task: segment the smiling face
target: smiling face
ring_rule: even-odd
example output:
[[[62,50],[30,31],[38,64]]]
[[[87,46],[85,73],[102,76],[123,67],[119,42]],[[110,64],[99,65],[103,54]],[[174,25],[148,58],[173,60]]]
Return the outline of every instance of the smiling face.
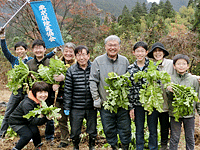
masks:
[[[74,59],[75,56],[73,48],[71,48],[65,47],[63,51],[63,55],[65,59],[65,60],[69,61],[73,59]]]
[[[105,49],[109,58],[114,59],[118,58],[117,57],[117,55],[120,49],[120,45],[118,41],[119,40],[109,40],[111,41],[107,41],[107,43],[105,45]]]
[[[87,50],[86,49],[82,49],[82,51],[79,51],[76,55],[75,57],[77,61],[81,68],[85,69],[86,68],[88,64],[88,60],[90,59],[90,54],[87,54]]]
[[[181,74],[182,76],[185,72],[186,74],[186,72],[189,68],[189,65],[185,59],[178,59],[175,64],[174,66],[173,64],[175,71],[176,69],[177,73]]]
[[[46,91],[38,91],[36,94],[36,98],[40,101],[45,101],[48,97],[48,92]]]
[[[134,52],[133,50],[133,53],[135,56],[137,60],[137,62],[145,62],[145,57],[147,56],[148,50],[147,52],[145,48],[144,50],[144,48],[140,46],[139,48],[138,46],[137,50],[136,48]]]
[[[164,56],[165,55],[163,50],[159,48],[157,48],[153,50],[153,56],[156,61],[163,60]]]
[[[15,51],[17,56],[20,58],[24,59],[26,55],[27,51],[23,46],[19,46],[18,48],[17,46]]]
[[[44,58],[44,55],[46,51],[46,47],[45,49],[42,45],[35,45],[33,48],[33,52],[37,59],[40,60]]]

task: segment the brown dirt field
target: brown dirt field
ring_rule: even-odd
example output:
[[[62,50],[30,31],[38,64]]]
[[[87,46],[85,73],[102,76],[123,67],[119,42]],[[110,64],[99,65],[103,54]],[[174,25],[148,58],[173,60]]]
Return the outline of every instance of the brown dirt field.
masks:
[[[63,150],[65,149],[69,150],[73,150],[73,146],[72,143],[66,148],[57,148],[58,144],[59,146],[60,138],[60,132],[58,128],[59,127],[56,127],[55,132],[55,141],[54,139],[55,145],[53,146],[51,146],[47,143],[46,142],[44,136],[44,126],[41,126],[40,129],[42,140],[42,142],[45,144],[42,146],[42,150]],[[6,139],[0,140],[0,150],[10,150],[14,147],[15,143],[16,142],[18,141],[19,137],[15,137],[14,139],[10,139],[9,137],[4,138]],[[199,117],[197,114],[196,118],[195,127],[195,150],[200,150],[200,134],[199,121]],[[0,86],[0,92],[1,98],[0,102],[8,102],[11,92],[3,85],[4,86]],[[178,150],[182,150],[186,149],[185,146],[184,130],[182,129],[181,137],[180,139],[179,146]],[[96,145],[96,149],[99,150],[111,150],[111,148],[101,148],[102,144],[106,142],[105,139],[102,139],[98,138]],[[83,139],[80,144],[80,150],[85,150],[89,149],[88,146],[87,139]],[[30,143],[23,149],[26,150],[34,150],[34,146],[32,142],[28,142]],[[0,107],[0,114],[3,115],[4,115],[5,109],[7,108],[3,107]]]

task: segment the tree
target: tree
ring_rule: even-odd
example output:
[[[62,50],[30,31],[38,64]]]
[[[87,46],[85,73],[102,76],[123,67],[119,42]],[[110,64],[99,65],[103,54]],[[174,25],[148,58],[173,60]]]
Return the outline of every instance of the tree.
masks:
[[[159,7],[157,3],[155,2],[153,2],[151,7],[150,10],[150,14],[157,14]]]
[[[142,16],[145,16],[147,14],[147,10],[146,3],[143,3],[142,6]]]
[[[194,2],[193,0],[189,0],[187,7],[192,6],[193,8]]]
[[[175,12],[173,8],[173,4],[172,6],[169,0],[167,0],[165,3],[164,8],[162,10],[162,17],[163,15],[164,19],[169,18],[173,18],[175,16]]]

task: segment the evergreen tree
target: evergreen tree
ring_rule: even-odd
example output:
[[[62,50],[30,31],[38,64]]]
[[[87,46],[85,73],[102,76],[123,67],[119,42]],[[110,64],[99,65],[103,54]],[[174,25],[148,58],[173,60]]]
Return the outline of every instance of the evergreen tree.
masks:
[[[129,10],[125,4],[124,7],[122,11],[122,16],[127,15],[131,14],[130,13]]]
[[[165,18],[163,19],[169,18],[173,18],[175,16],[175,12],[172,5],[169,0],[167,0],[165,3],[164,8],[162,10],[162,16]]]
[[[141,4],[138,2],[137,2],[135,6],[134,8],[133,6],[131,13],[135,20],[134,24],[135,23],[140,23],[140,21],[141,17],[139,17],[143,15],[143,12]]]
[[[146,3],[143,3],[142,6],[142,16],[145,16],[147,14],[147,10]]]
[[[120,26],[121,25],[127,27],[133,24],[133,19],[131,15],[130,14],[129,10],[126,5],[125,5],[122,11],[122,16],[121,14],[118,18],[118,22]]]
[[[193,0],[189,0],[188,5],[187,7],[192,6],[193,8],[194,2]]]
[[[150,14],[157,14],[159,7],[157,3],[155,2],[153,2],[151,7],[150,10]]]

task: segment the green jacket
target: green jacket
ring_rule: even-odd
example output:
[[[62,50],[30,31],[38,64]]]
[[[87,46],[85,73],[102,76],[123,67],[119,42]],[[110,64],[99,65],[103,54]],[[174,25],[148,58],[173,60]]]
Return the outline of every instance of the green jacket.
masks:
[[[184,85],[188,87],[193,87],[194,89],[198,94],[198,98],[200,98],[199,83],[196,77],[195,77],[188,73],[186,73],[183,75],[181,75],[175,72],[172,76],[171,74],[171,82],[181,85]],[[174,116],[172,103],[173,99],[173,93],[168,91],[167,94],[168,92],[168,96],[169,112],[169,116]],[[195,116],[195,109],[197,109],[197,112],[200,116],[200,103],[194,101],[194,103],[193,107],[194,107],[193,113],[187,116],[183,116],[182,118],[190,118]]]

